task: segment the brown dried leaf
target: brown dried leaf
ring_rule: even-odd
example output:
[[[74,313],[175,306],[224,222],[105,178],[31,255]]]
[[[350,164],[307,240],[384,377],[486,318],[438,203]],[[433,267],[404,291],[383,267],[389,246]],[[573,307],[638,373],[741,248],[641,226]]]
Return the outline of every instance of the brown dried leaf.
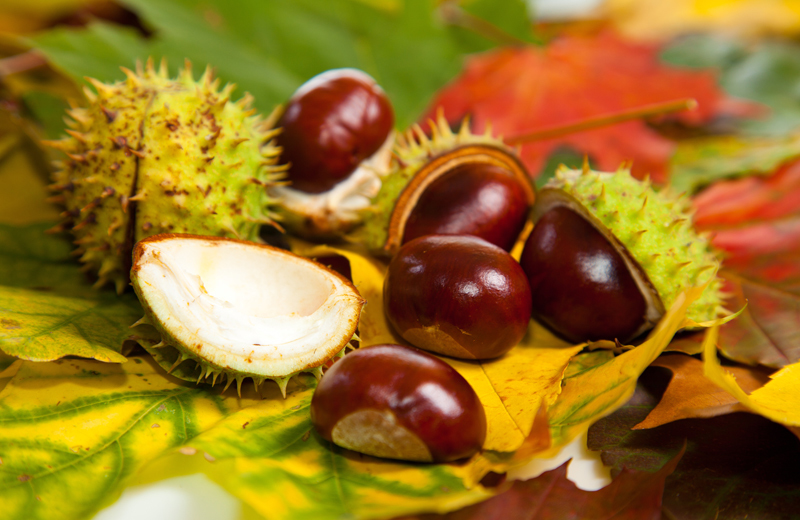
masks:
[[[587,520],[660,519],[663,491],[666,478],[673,472],[682,455],[683,450],[655,473],[623,469],[608,486],[596,491],[582,491],[566,478],[567,464],[529,480],[513,482],[509,490],[478,504],[444,515],[424,515],[403,519],[408,520],[564,520],[576,519]]]
[[[740,404],[737,399],[707,379],[703,374],[703,362],[695,358],[680,354],[660,356],[651,366],[667,367],[673,374],[669,386],[658,404],[643,421],[635,425],[632,429],[650,429],[679,419],[713,417],[739,411],[747,411],[747,408]],[[744,367],[730,367],[726,369],[734,374],[739,385],[745,390],[749,392],[764,385],[769,379],[768,373],[764,369]]]

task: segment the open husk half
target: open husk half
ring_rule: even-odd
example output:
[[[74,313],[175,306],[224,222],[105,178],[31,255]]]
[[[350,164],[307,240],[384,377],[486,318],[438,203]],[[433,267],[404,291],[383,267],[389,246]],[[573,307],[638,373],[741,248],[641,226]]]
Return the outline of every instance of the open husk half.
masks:
[[[243,379],[250,377],[257,386],[266,379],[276,380],[284,394],[289,377],[300,372],[311,372],[319,376],[324,363],[344,350],[355,332],[364,301],[351,283],[341,275],[313,261],[274,247],[240,240],[191,235],[163,234],[140,241],[134,249],[131,281],[145,311],[145,318],[136,324],[150,324],[161,333],[161,343],[147,349],[172,372],[185,361],[193,360],[197,365],[174,373],[180,377],[213,383],[225,376],[226,387],[236,380],[240,389]],[[163,349],[173,351],[165,356]]]

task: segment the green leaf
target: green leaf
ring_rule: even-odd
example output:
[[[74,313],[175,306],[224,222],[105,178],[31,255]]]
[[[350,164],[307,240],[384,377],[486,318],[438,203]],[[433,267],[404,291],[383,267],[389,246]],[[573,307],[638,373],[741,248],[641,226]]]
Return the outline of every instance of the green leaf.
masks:
[[[547,156],[547,161],[540,171],[539,175],[535,178],[535,182],[537,189],[542,187],[555,176],[556,170],[563,165],[571,169],[580,169],[584,160],[584,156],[568,146],[560,146]]]
[[[507,0],[500,2],[493,0],[447,0],[440,3],[439,10],[441,16],[449,25],[453,37],[465,51],[470,53],[486,51],[498,46],[536,43],[532,30],[532,24],[528,4],[521,0]]]
[[[132,68],[137,58],[146,58],[148,54],[148,46],[138,33],[132,28],[122,27],[102,22],[94,22],[81,30],[58,28],[39,34],[29,42],[44,52],[48,59],[69,76],[80,83],[84,77],[92,77],[108,82],[124,79],[124,75],[120,70],[120,66]]]
[[[119,297],[112,293],[102,292],[80,296],[66,296],[44,291],[7,287],[0,287],[0,348],[7,354],[34,361],[49,361],[68,356],[76,356],[109,362],[122,363],[127,359],[120,353],[124,342],[132,335],[129,328],[143,313],[136,297],[130,294]]]
[[[30,108],[34,119],[41,125],[43,136],[49,139],[56,139],[63,135],[66,126],[63,115],[70,105],[63,99],[51,92],[31,91],[27,91],[22,94],[22,98],[26,106]],[[41,153],[38,149],[37,152]]]
[[[749,133],[779,135],[788,133],[800,126],[800,104],[798,100],[800,88],[800,45],[794,42],[776,41],[766,41],[751,45],[744,42],[714,36],[698,35],[684,38],[664,50],[661,58],[672,64],[698,68],[718,68],[720,85],[731,95],[763,103],[770,109],[766,117],[740,122],[740,127]]]
[[[39,290],[61,291],[86,290],[86,280],[70,253],[75,248],[66,240],[60,236],[46,234],[46,230],[52,228],[52,224],[43,223],[24,226],[13,226],[0,224],[0,285],[10,287],[35,288]]]
[[[495,0],[467,0],[462,2],[463,8],[478,18],[495,26],[521,41],[528,43],[535,43],[536,41],[532,36],[532,23],[529,8],[529,3],[522,0],[507,0],[499,2]],[[493,47],[506,42],[491,42]]]
[[[765,176],[773,173],[779,166],[800,155],[800,135],[788,135],[772,138],[736,137],[732,136],[685,140],[678,143],[677,149],[671,160],[670,169],[670,184],[676,192],[693,193],[717,180],[755,175]]]
[[[77,356],[111,362],[126,362],[121,352],[124,341],[132,336],[129,326],[142,316],[143,312],[136,297],[130,293],[119,297],[112,293],[93,290],[86,282],[84,276],[70,255],[72,247],[69,242],[58,236],[45,234],[45,230],[52,226],[43,223],[17,227],[0,224],[0,349],[7,354],[28,360],[47,361],[69,356]]]
[[[312,428],[309,409],[313,388],[290,393],[286,400],[270,399],[231,415],[216,426],[188,443],[190,447],[206,454],[206,458],[214,461],[204,472],[228,491],[271,520],[307,518],[318,520],[348,518],[386,518],[418,511],[448,511],[487,498],[492,493],[479,486],[467,490],[463,481],[464,467],[451,464],[419,464],[382,460],[344,450],[320,438]]]
[[[182,444],[219,420],[228,410],[223,398],[163,376],[150,360],[137,358],[124,365],[107,364],[84,360],[63,360],[50,363],[23,363],[16,375],[0,395],[0,505],[5,520],[49,520],[86,518],[115,496],[130,477],[145,464],[170,449]]]
[[[256,107],[265,114],[285,101],[300,84],[315,74],[331,68],[352,67],[363,69],[376,77],[392,99],[398,126],[406,127],[422,113],[433,94],[460,69],[462,51],[446,28],[434,17],[432,0],[408,0],[396,9],[385,9],[354,0],[331,0],[327,2],[296,0],[289,2],[246,0],[234,3],[214,0],[200,4],[175,0],[126,0],[125,4],[138,13],[155,34],[147,40],[133,30],[96,22],[81,30],[57,29],[37,36],[30,41],[57,66],[79,82],[85,75],[108,82],[123,79],[118,66],[132,67],[137,59],[168,57],[174,71],[187,57],[199,68],[212,65],[223,81],[234,82],[254,95]]]

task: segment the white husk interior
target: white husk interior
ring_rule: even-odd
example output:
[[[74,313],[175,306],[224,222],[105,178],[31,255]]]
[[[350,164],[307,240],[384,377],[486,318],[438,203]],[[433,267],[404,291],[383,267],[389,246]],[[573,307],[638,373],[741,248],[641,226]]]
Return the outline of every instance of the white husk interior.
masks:
[[[372,200],[380,191],[382,180],[390,171],[391,154],[395,139],[395,133],[391,132],[381,147],[371,156],[362,162],[351,175],[326,192],[320,193],[306,193],[287,186],[271,186],[268,191],[288,211],[307,216],[313,220],[317,229],[316,234],[340,233],[349,229],[362,218],[362,211],[372,206]]]
[[[360,297],[338,277],[332,276],[321,267],[292,255],[260,247],[228,242],[174,239],[149,243],[142,256],[137,276],[148,305],[159,322],[189,350],[218,366],[271,376],[282,376],[322,362],[341,350],[349,339],[347,325],[358,318]]]

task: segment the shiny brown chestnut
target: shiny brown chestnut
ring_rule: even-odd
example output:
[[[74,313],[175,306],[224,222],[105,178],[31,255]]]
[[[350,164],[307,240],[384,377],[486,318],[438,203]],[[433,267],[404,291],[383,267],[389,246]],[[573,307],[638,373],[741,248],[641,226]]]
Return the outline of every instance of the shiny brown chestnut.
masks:
[[[282,149],[281,162],[290,164],[288,175],[292,188],[309,193],[319,193],[327,191],[351,174],[361,162],[371,156],[382,146],[393,129],[394,121],[393,110],[386,94],[369,75],[355,69],[335,69],[316,76],[301,86],[288,103],[278,124],[283,130],[275,140]]]
[[[528,190],[517,177],[510,175],[507,170],[491,163],[467,162],[457,166],[446,174],[436,179],[421,195],[406,220],[403,238],[403,244],[424,235],[441,234],[465,234],[477,236],[508,251],[512,248],[524,225],[530,206]]]
[[[536,192],[525,166],[511,150],[492,142],[475,142],[456,146],[443,152],[434,149],[426,156],[426,160],[401,171],[402,175],[411,175],[406,184],[385,183],[386,195],[398,187],[402,190],[391,198],[393,205],[386,222],[377,221],[380,231],[371,230],[368,247],[379,249],[379,254],[394,255],[404,243],[427,234],[461,234],[479,236],[505,249],[510,250],[536,198]],[[402,157],[417,146],[416,154],[430,144],[423,143],[412,146],[406,143],[413,141],[413,137],[398,135],[395,153]],[[433,127],[440,134],[450,132],[441,128],[446,124],[443,119]]]
[[[557,206],[548,210],[539,218],[525,243],[520,262],[529,280],[532,296],[532,316],[565,339],[575,343],[604,339],[629,340],[639,332],[646,321],[647,303],[623,258],[606,237],[582,216],[568,206]]]
[[[530,319],[531,295],[527,279],[520,265],[504,250],[477,237],[461,235],[431,235],[412,240],[403,246],[390,263],[384,283],[384,309],[390,323],[405,340],[423,349],[462,359],[490,359],[504,354],[521,340],[527,330]]]
[[[380,345],[358,349],[333,364],[323,376],[311,400],[311,421],[322,437],[342,447],[377,457],[426,462],[446,462],[469,457],[481,449],[486,435],[486,420],[483,408],[475,392],[463,377],[446,363],[427,353],[399,345]]]

